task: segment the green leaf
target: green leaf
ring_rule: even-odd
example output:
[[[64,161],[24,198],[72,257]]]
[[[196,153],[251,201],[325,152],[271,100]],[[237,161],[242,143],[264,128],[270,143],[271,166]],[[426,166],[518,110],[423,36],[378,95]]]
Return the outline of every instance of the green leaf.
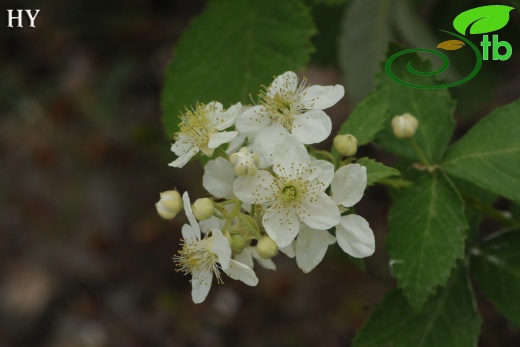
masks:
[[[382,179],[387,177],[400,175],[400,172],[394,168],[386,166],[372,159],[364,157],[358,160],[357,159],[357,163],[367,168],[367,184],[368,186],[372,185]]]
[[[520,124],[518,116],[520,112],[520,99],[510,104],[495,110],[469,130],[467,134],[449,148],[442,166],[449,174],[472,183],[490,191],[518,202],[520,201],[520,135]]]
[[[438,286],[443,286],[447,282],[450,273],[457,260],[464,256],[464,241],[467,224],[464,214],[464,206],[456,190],[438,173],[432,175],[423,173],[416,184],[397,195],[389,213],[389,233],[387,239],[388,250],[391,260],[391,270],[403,292],[414,309],[419,310],[429,296],[433,294]]]
[[[409,113],[418,119],[419,125],[414,138],[430,164],[437,163],[441,160],[445,150],[451,138],[455,124],[453,116],[455,104],[447,89],[432,90],[412,88],[398,84],[392,80],[383,71],[380,76],[381,87],[389,86],[390,112],[391,116]],[[408,140],[396,138],[392,131],[389,119],[385,130],[378,134],[378,140],[388,151],[413,160],[419,160],[418,155],[413,149]],[[403,57],[394,61],[392,69],[395,74],[412,83],[423,83],[420,76],[414,75],[408,72],[406,66],[409,60]],[[406,55],[412,62],[412,66],[419,71],[431,71],[431,64],[419,58],[417,54]],[[389,55],[399,48],[392,47]]]
[[[339,62],[343,72],[347,91],[354,101],[360,101],[376,88],[375,75],[384,59],[388,42],[392,37],[390,33],[390,11],[393,0],[352,0],[346,10],[342,24],[339,45]]]
[[[503,28],[509,22],[509,13],[513,8],[513,7],[502,5],[489,5],[485,6],[477,7],[463,12],[456,17],[453,22],[453,25],[456,30],[464,36],[468,27],[470,27],[470,34],[486,34]]]
[[[513,323],[517,328],[520,327],[520,302],[519,298],[520,288],[520,231],[517,230],[506,233],[493,238],[482,244],[480,250],[473,250],[471,260],[471,269],[481,289],[487,298],[493,302],[497,309]]]
[[[481,319],[476,308],[472,291],[464,267],[460,267],[453,273],[447,286],[428,302],[421,313],[414,313],[400,292],[396,291],[389,294],[379,306],[362,329],[358,334],[353,344],[353,347],[476,347]]]
[[[339,134],[351,134],[356,137],[358,146],[366,144],[372,141],[377,133],[383,129],[385,121],[389,118],[389,108],[388,89],[385,88],[375,92],[360,102],[342,125],[338,133]]]
[[[313,49],[310,39],[315,32],[309,8],[298,0],[279,1],[275,0],[258,1],[252,0],[237,1],[227,0],[215,0],[209,2],[203,14],[193,20],[191,27],[185,32],[175,49],[174,59],[168,67],[165,84],[162,95],[163,121],[167,134],[171,135],[178,130],[179,112],[199,101],[205,103],[215,100],[220,102],[226,107],[237,102],[248,102],[250,94],[257,95],[261,84],[269,85],[274,77],[288,70],[300,70],[305,66]]]

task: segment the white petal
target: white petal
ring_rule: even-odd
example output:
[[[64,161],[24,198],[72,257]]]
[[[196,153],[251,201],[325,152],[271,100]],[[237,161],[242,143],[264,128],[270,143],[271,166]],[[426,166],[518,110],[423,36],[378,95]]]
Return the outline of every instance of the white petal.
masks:
[[[276,270],[276,266],[272,260],[270,259],[264,259],[259,256],[257,251],[255,247],[249,247],[250,252],[255,260],[263,267],[270,270]]]
[[[218,113],[222,112],[223,108],[223,106],[220,102],[214,101],[212,101],[208,103],[205,108],[208,111],[212,111]]]
[[[325,230],[318,230],[309,228],[303,225],[298,235],[296,242],[296,261],[298,266],[304,273],[308,273],[313,269],[321,262],[325,255],[329,244],[329,232]]]
[[[231,142],[230,141],[227,150],[226,148],[226,152],[229,156],[230,155],[238,151],[243,145],[246,139],[246,136],[244,135],[239,134],[238,136],[234,138]]]
[[[196,235],[196,234],[193,229],[189,224],[184,224],[181,230],[183,238],[186,242],[191,243],[196,242],[199,240]]]
[[[363,217],[352,214],[341,218],[340,224],[336,228],[336,236],[338,244],[343,250],[343,251],[356,258],[361,258],[369,256],[373,254],[375,249],[375,242],[374,235],[367,221]]]
[[[252,255],[251,251],[249,247],[245,247],[243,251],[239,254],[234,256],[234,259],[239,262],[251,268],[255,267],[254,266],[253,258]]]
[[[246,110],[238,116],[236,123],[236,127],[239,133],[246,136],[253,138],[258,134],[258,132],[270,125],[271,121],[266,112],[263,106],[258,105],[250,108]]]
[[[331,183],[331,191],[333,200],[338,204],[340,204],[346,207],[351,207],[361,200],[362,197],[367,184],[367,179],[366,168],[358,164],[351,164],[344,166],[337,170]]]
[[[177,140],[173,143],[171,147],[171,151],[175,153],[178,157],[184,155],[189,152],[192,147],[197,147],[195,143],[191,138],[184,134],[181,134]]]
[[[223,236],[222,232],[218,229],[212,229],[212,236],[207,239],[210,252],[217,255],[222,269],[227,269],[229,266],[229,262],[231,258],[231,249],[228,240]]]
[[[217,116],[215,120],[216,121],[215,126],[215,128],[219,130],[223,130],[230,127],[235,124],[237,117],[240,113],[242,109],[242,106],[240,102],[236,104],[227,109],[226,111],[217,113]]]
[[[309,163],[309,167],[313,168],[317,168],[320,170],[313,170],[313,174],[309,175],[303,175],[303,178],[309,180],[309,181],[316,180],[324,185],[324,189],[329,186],[334,176],[334,165],[328,161],[322,160],[314,160]]]
[[[279,247],[279,250],[285,254],[290,258],[294,258],[296,254],[295,253],[295,242],[292,242],[292,243],[285,247]]]
[[[234,131],[230,131],[228,132],[221,132],[213,134],[212,133],[209,137],[208,147],[211,148],[216,148],[222,144],[230,142],[238,135],[238,132]]]
[[[338,208],[332,199],[328,195],[323,192],[317,192],[312,196],[314,197],[313,201],[307,200],[302,203],[301,208],[298,214],[305,224],[312,228],[320,230],[326,230],[338,224],[340,220],[340,213]]]
[[[227,275],[233,279],[242,281],[244,283],[250,286],[256,286],[258,283],[258,279],[255,274],[253,270],[249,267],[232,259],[230,261],[229,268],[224,271]]]
[[[298,82],[298,78],[295,73],[291,71],[287,71],[281,75],[277,76],[270,86],[269,86],[267,90],[267,94],[270,98],[278,94],[287,94],[287,92],[293,93],[297,90]]]
[[[306,89],[304,97],[300,101],[306,109],[318,109],[322,110],[330,107],[334,105],[343,97],[345,92],[344,87],[340,85],[330,86],[324,86],[314,85]]]
[[[297,214],[291,209],[270,208],[265,213],[262,220],[264,226],[267,233],[279,247],[284,247],[290,244],[294,239],[298,233],[300,224]]]
[[[263,170],[259,170],[255,176],[249,176],[247,175],[238,177],[233,184],[233,192],[238,198],[244,202],[254,204],[264,203],[266,200],[270,199],[273,195],[274,178],[271,174]]]
[[[305,113],[297,116],[296,115],[291,132],[299,141],[305,144],[312,144],[321,142],[327,138],[330,135],[332,127],[332,123],[330,117],[320,110],[310,110]]]
[[[209,269],[206,268],[200,271],[193,272],[192,281],[192,297],[193,301],[197,304],[203,302],[207,296],[211,287],[212,282],[213,278],[213,272]]]
[[[183,194],[182,198],[183,200],[185,213],[188,219],[192,229],[192,232],[199,241],[201,237],[200,228],[196,220],[192,211],[189,196],[187,191]]]
[[[214,216],[213,216],[208,219],[203,221],[198,222],[202,233],[206,234],[207,233],[214,229],[220,229],[224,226],[225,222],[225,221],[218,218]]]
[[[258,133],[252,146],[253,151],[258,154],[260,161],[259,168],[265,168],[271,166],[275,160],[282,162],[303,162],[309,160],[309,156],[305,147],[305,146],[292,135],[279,123],[274,123]]]
[[[221,157],[220,157],[210,161],[204,166],[203,182],[203,186],[209,193],[218,198],[229,198],[233,197],[233,184],[235,177],[234,169],[229,161]]]
[[[190,148],[187,152],[181,155],[175,160],[168,165],[170,166],[180,168],[181,168],[187,164],[191,158],[195,156],[198,152],[199,150],[200,149],[194,146]]]

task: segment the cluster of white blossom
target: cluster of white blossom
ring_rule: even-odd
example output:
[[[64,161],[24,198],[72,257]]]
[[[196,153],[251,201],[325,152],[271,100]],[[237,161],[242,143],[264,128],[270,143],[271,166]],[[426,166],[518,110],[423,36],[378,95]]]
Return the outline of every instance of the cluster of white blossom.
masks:
[[[295,73],[289,71],[275,78],[271,85],[262,91],[257,105],[247,106],[238,103],[225,110],[219,102],[196,105],[181,116],[180,129],[175,135],[171,150],[179,157],[169,165],[181,168],[200,151],[212,159],[204,166],[203,185],[212,198],[197,199],[192,205],[186,191],[182,196],[176,191],[164,192],[156,205],[158,213],[165,218],[173,218],[183,207],[189,221],[182,229],[182,248],[174,258],[178,270],[192,275],[192,297],[195,304],[204,301],[210,289],[214,275],[221,284],[221,271],[253,287],[259,282],[253,270],[253,259],[265,268],[275,270],[276,266],[271,258],[281,251],[290,257],[295,257],[298,267],[307,273],[321,262],[329,246],[337,241],[342,250],[354,257],[363,258],[373,254],[375,246],[373,233],[366,220],[350,209],[362,198],[367,182],[366,167],[352,163],[352,157],[344,161],[342,155],[353,155],[356,151],[356,139],[351,135],[337,137],[334,142],[340,158],[327,152],[314,150],[310,145],[325,140],[331,133],[331,120],[323,110],[336,104],[344,95],[344,86],[312,86],[305,80],[299,81]]]

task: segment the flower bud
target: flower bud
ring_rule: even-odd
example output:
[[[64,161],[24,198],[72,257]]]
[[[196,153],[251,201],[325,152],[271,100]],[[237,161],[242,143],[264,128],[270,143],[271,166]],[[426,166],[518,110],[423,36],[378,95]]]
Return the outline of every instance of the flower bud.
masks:
[[[357,151],[357,138],[350,134],[346,134],[344,135],[338,135],[334,138],[333,142],[334,146],[338,152],[342,155],[347,156],[354,156]]]
[[[263,236],[258,242],[256,248],[257,246],[257,251],[260,257],[264,259],[269,259],[275,256],[278,252],[278,247],[274,241],[273,239],[268,236]]]
[[[210,218],[213,214],[214,210],[214,206],[212,201],[208,198],[200,198],[195,201],[192,207],[193,212],[194,216],[197,220],[202,221]]]
[[[396,137],[401,139],[413,137],[418,127],[419,123],[417,119],[409,113],[404,114],[393,117],[392,122],[391,122],[394,134]]]
[[[248,175],[252,176],[256,174],[257,170],[257,166],[259,163],[259,156],[255,153],[251,153],[247,147],[242,147],[238,152],[234,153],[230,156],[230,163],[234,166],[235,174],[238,176]]]
[[[160,193],[160,199],[155,205],[158,213],[162,218],[167,219],[173,219],[183,208],[183,204],[182,199],[179,193],[175,190],[171,190]]]
[[[245,242],[244,238],[240,235],[236,234],[233,234],[231,237],[230,247],[231,247],[232,252],[234,255],[242,253],[242,250],[243,252],[245,246]]]

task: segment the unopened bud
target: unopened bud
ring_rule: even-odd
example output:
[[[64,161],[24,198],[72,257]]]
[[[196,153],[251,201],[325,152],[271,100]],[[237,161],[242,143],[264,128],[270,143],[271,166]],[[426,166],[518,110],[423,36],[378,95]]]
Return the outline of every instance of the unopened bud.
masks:
[[[334,138],[333,142],[334,146],[338,152],[342,155],[347,156],[354,156],[357,151],[357,141],[356,137],[350,134],[345,134],[343,135],[338,135]]]
[[[175,190],[171,190],[160,193],[160,199],[155,205],[158,213],[162,218],[167,219],[171,219],[175,217],[183,208],[183,204],[182,199],[179,193]]]
[[[245,242],[244,238],[240,235],[236,234],[233,234],[231,237],[230,247],[231,247],[232,252],[234,255],[242,253],[242,250],[243,252],[245,246]]]
[[[257,170],[257,167],[259,163],[259,156],[255,153],[251,153],[247,147],[242,147],[238,152],[234,153],[230,156],[230,163],[234,166],[235,174],[238,176],[248,175],[252,176],[256,174]]]
[[[396,137],[401,139],[413,137],[419,125],[418,121],[415,117],[408,113],[407,113],[393,117],[392,122],[391,122],[394,134]]]
[[[257,251],[260,257],[264,259],[269,259],[275,256],[278,252],[278,247],[274,241],[273,239],[268,236],[263,236],[258,242],[256,248],[257,246]]]
[[[213,214],[214,210],[214,206],[212,201],[208,198],[200,198],[195,201],[192,207],[193,213],[196,219],[200,221],[202,221],[210,218]]]

